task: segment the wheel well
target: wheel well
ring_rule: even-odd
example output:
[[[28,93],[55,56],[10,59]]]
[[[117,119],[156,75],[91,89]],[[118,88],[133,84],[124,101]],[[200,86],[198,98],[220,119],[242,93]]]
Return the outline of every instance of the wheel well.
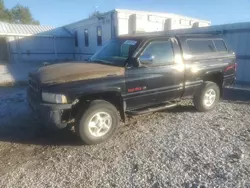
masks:
[[[223,74],[220,72],[216,73],[214,73],[206,75],[203,77],[203,81],[210,81],[215,83],[219,86],[220,90],[220,96],[224,95],[223,94],[223,88],[222,90],[223,82]]]
[[[76,116],[80,109],[81,110],[87,109],[91,101],[96,100],[104,100],[109,102],[115,106],[119,112],[122,120],[123,121],[125,122],[125,115],[123,105],[123,100],[121,94],[118,92],[102,92],[104,93],[100,93],[83,95],[82,96],[78,98],[78,102],[77,104],[73,106],[71,114],[72,117],[76,117]]]

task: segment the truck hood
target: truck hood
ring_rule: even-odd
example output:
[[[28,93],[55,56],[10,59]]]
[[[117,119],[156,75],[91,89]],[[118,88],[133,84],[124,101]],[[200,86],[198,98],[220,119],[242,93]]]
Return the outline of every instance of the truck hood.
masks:
[[[124,76],[124,72],[125,68],[123,67],[119,67],[95,63],[83,62],[69,62],[67,63],[63,63],[50,65],[39,68],[35,74],[37,78],[41,83],[50,84],[64,83],[74,81],[78,81],[83,80],[100,78],[110,76]]]

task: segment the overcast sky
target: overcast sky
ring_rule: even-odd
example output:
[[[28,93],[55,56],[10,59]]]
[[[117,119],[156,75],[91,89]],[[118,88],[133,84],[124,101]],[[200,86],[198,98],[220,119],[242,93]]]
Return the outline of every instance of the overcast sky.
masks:
[[[21,4],[29,7],[35,19],[39,20],[42,25],[60,26],[63,25],[86,18],[90,13],[94,11],[96,6],[98,11],[103,12],[108,11],[116,8],[125,9],[144,10],[149,11],[173,13],[212,21],[213,25],[228,23],[250,21],[250,0],[5,0],[5,4],[9,9],[19,2]]]

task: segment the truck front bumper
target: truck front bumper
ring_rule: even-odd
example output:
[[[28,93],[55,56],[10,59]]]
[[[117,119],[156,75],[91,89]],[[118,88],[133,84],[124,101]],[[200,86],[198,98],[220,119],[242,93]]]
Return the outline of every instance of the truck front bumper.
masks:
[[[31,88],[28,88],[27,91],[27,96],[28,102],[34,113],[36,114],[43,124],[49,128],[56,129],[62,129],[66,127],[68,123],[68,121],[62,118],[65,111],[70,110],[72,106],[72,104],[56,104],[46,103],[42,102],[38,97],[37,98]]]

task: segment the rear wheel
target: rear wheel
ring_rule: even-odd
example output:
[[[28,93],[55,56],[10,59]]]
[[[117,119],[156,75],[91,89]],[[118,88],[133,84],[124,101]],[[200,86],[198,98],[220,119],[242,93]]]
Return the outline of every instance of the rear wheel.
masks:
[[[111,137],[115,132],[118,126],[119,122],[119,115],[117,110],[114,105],[106,101],[100,100],[96,100],[91,102],[88,108],[84,112],[80,112],[78,115],[76,123],[76,131],[79,136],[84,143],[89,145],[93,144],[97,144],[105,141]]]
[[[198,111],[204,112],[209,111],[214,109],[216,105],[219,101],[220,97],[220,90],[217,84],[213,82],[204,82],[204,84],[195,92],[194,99],[193,98],[194,105]]]

